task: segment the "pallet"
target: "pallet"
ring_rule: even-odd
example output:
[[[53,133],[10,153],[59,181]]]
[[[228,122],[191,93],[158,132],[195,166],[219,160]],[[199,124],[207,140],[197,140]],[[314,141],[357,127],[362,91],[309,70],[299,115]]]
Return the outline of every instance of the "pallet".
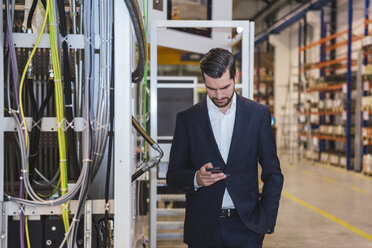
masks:
[[[364,106],[360,108],[362,109],[360,110],[365,111],[372,111],[372,106]]]
[[[372,177],[372,172],[363,171],[363,175],[369,176]]]

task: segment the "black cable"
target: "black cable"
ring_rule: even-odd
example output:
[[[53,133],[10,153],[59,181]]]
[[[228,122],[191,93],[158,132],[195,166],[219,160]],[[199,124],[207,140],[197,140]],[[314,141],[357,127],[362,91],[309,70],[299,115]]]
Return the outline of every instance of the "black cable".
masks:
[[[30,136],[30,144],[29,167],[29,174],[30,178],[36,178],[36,174],[34,174],[35,167],[37,163],[38,159],[39,142],[40,138],[41,119],[45,108],[48,103],[54,92],[54,83],[51,79],[48,84],[48,92],[41,105],[38,110],[33,89],[33,79],[28,77],[27,82],[27,87],[30,99],[31,110],[32,114],[33,124],[36,123],[36,125],[32,128]]]
[[[44,9],[46,9],[46,0],[41,0],[41,1],[43,5]]]
[[[38,0],[33,0],[32,6],[31,6],[27,20],[27,29],[31,29],[32,27],[32,22],[33,16],[35,12]],[[44,7],[45,10],[46,8],[46,2],[45,0],[41,0],[42,3]]]
[[[61,36],[64,38],[62,42],[63,62],[64,88],[63,86],[64,93],[65,111],[65,117],[68,123],[73,123],[72,95],[71,82],[72,82],[71,75],[71,71],[69,55],[69,50],[67,42],[65,38],[67,37],[67,32],[66,15],[63,0],[58,0],[58,9],[60,25],[59,24]],[[75,133],[72,128],[68,128],[66,134],[67,144],[67,148],[69,156],[68,159],[72,167],[74,178],[76,181],[80,173],[80,169],[77,157],[77,151],[75,139]]]
[[[136,119],[132,116],[132,125],[139,133],[151,146],[155,144],[155,142],[148,134],[140,125]]]
[[[137,83],[141,82],[142,79],[144,75],[144,68],[146,61],[146,51],[147,53],[146,44],[146,38],[144,26],[140,10],[138,4],[136,0],[124,0],[128,9],[133,25],[138,45],[139,56],[138,63],[136,68],[132,73],[132,82]]]

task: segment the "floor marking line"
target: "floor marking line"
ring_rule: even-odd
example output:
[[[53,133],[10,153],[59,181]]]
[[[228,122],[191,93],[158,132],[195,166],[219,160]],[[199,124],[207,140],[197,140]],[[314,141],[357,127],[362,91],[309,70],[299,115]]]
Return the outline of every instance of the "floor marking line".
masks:
[[[345,227],[359,235],[367,239],[372,241],[372,235],[370,235],[351,225],[326,212],[301,200],[290,194],[284,191],[282,191],[282,195],[294,201],[299,204],[304,206],[316,212],[333,221]]]
[[[331,170],[343,173],[344,174],[352,175],[352,176],[364,179],[370,181],[372,181],[372,178],[369,177],[357,172],[352,171],[348,171],[344,168],[342,168],[331,165],[318,162],[314,162],[314,165],[317,166]],[[303,160],[299,161],[302,162],[307,163],[311,163],[311,161]]]
[[[322,179],[328,182],[336,184],[337,182],[338,181],[328,177],[323,177]]]
[[[308,170],[302,170],[302,172],[308,175],[312,176],[313,174],[314,173]]]
[[[367,191],[363,189],[357,188],[359,187],[350,186],[350,189],[364,194],[367,194]]]

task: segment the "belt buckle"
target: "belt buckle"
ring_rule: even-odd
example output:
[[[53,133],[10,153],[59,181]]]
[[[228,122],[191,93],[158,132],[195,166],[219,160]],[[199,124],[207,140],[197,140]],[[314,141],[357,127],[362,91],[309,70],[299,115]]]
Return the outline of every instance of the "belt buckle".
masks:
[[[231,217],[231,209],[227,209],[227,217]]]

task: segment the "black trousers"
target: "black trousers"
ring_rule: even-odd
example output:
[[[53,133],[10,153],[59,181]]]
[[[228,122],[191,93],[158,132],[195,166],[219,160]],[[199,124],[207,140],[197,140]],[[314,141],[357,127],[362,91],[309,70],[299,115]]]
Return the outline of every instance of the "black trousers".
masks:
[[[226,218],[220,218],[219,228],[215,229],[218,230],[212,235],[208,241],[202,240],[197,244],[189,245],[188,248],[262,248],[263,240],[265,235],[256,233],[247,228],[242,222],[239,217],[230,217]]]

